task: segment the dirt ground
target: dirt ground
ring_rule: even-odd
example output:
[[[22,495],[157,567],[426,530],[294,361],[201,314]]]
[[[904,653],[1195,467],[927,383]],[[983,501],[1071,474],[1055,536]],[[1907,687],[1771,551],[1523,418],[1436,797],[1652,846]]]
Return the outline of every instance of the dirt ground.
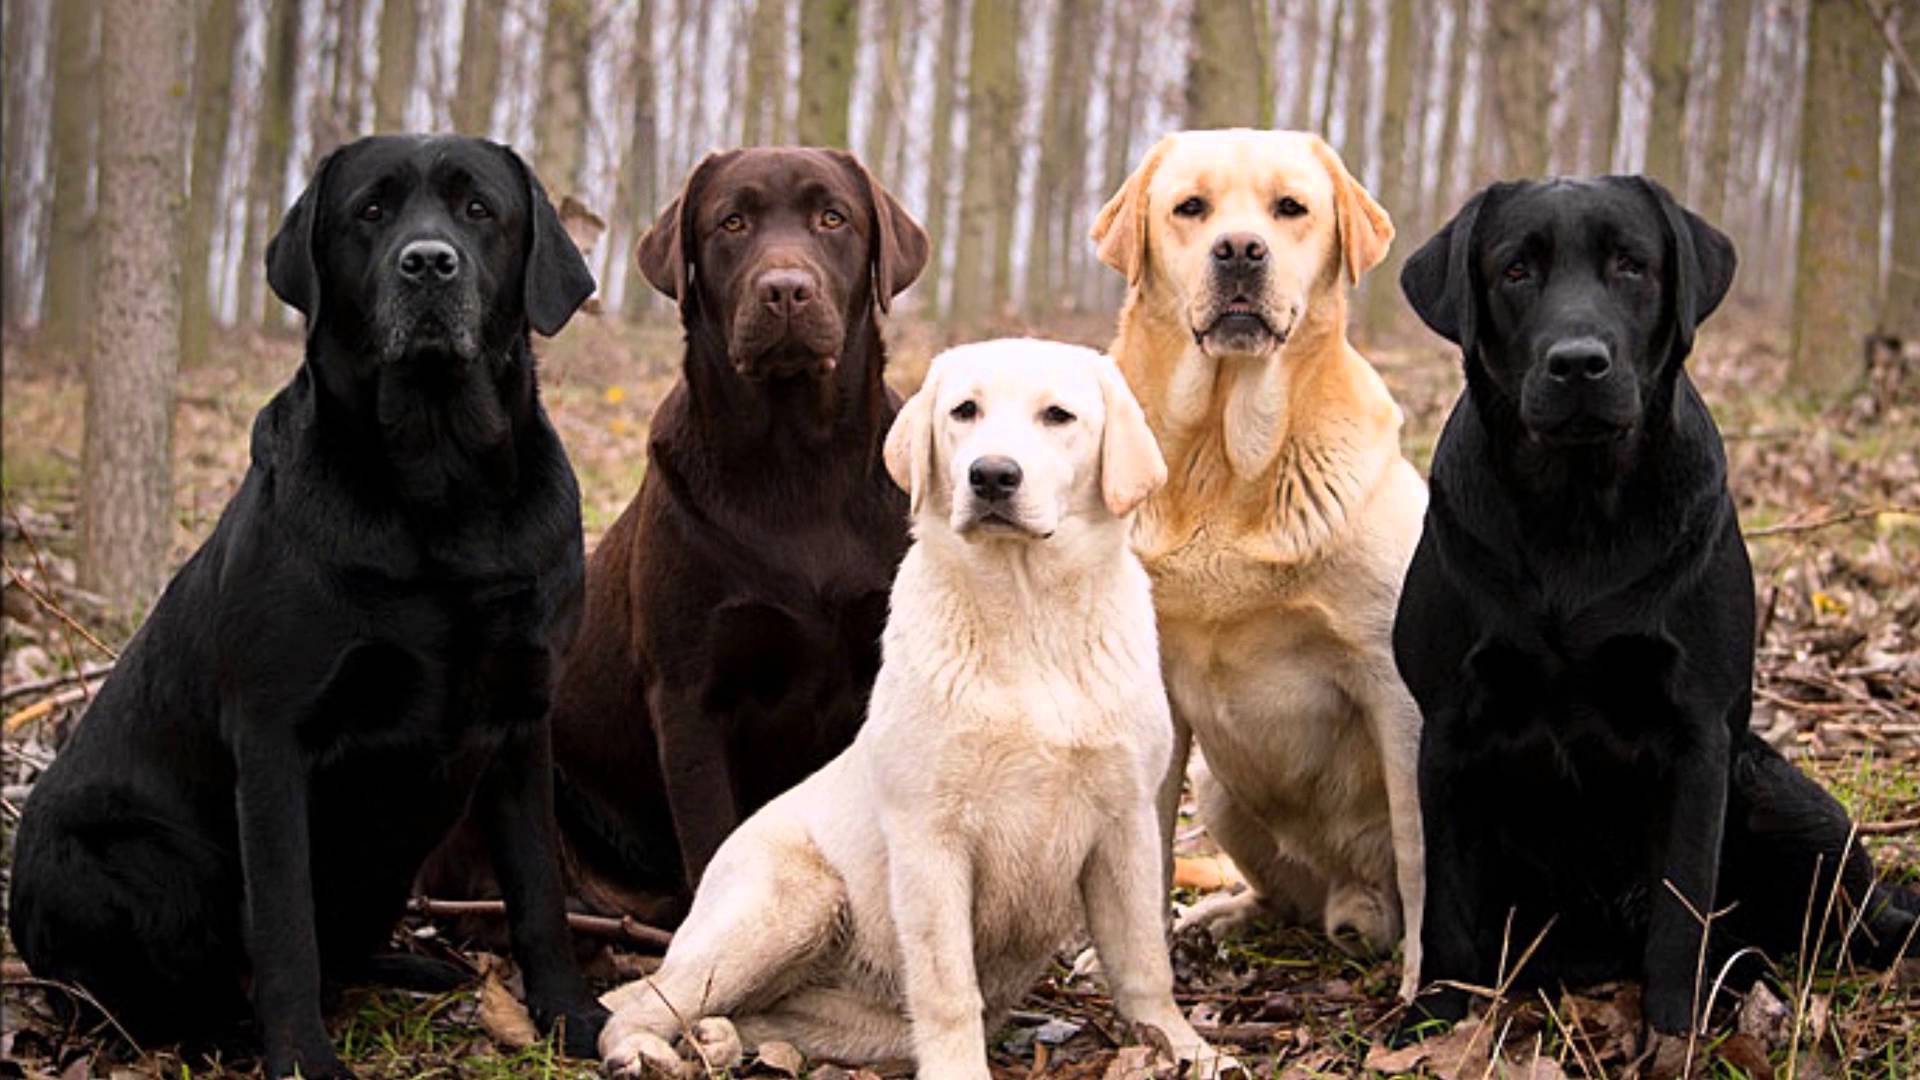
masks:
[[[1782,393],[1786,332],[1758,313],[1733,310],[1707,326],[1691,366],[1727,437],[1733,487],[1751,547],[1762,616],[1754,727],[1831,785],[1856,816],[1881,867],[1893,879],[1920,880],[1920,361],[1907,358],[1905,385],[1881,385],[1817,410]],[[1716,1077],[1920,1075],[1920,960],[1886,973],[1810,973],[1786,959],[1772,992],[1717,996],[1712,1029],[1684,1056],[1634,1065],[1637,991],[1624,985],[1535,1000],[1492,999],[1487,1017],[1406,1053],[1389,1053],[1371,1041],[1391,1020],[1395,962],[1348,956],[1308,931],[1283,929],[1229,946],[1191,938],[1175,943],[1180,995],[1206,1033],[1241,1048],[1260,1075],[1623,1076],[1667,1072]],[[4,662],[0,666],[0,711],[6,715],[0,822],[6,846],[32,781],[57,750],[130,626],[73,584],[82,389],[76,362],[11,334],[4,341]],[[648,419],[676,373],[675,330],[586,317],[541,347],[544,394],[580,477],[589,545],[629,501],[644,471]],[[340,1008],[334,1036],[363,1077],[591,1075],[591,1064],[565,1061],[522,1031],[511,972],[483,953],[466,953],[485,977],[455,994],[355,993]],[[297,337],[242,334],[220,340],[214,362],[183,372],[175,424],[176,562],[202,540],[244,472],[251,416],[298,365]],[[1147,1075],[1153,1051],[1120,1026],[1097,979],[1071,979],[1063,966],[1041,984],[993,1043],[998,1077],[1114,1078]],[[137,1053],[109,1033],[61,1026],[48,1006],[67,991],[34,983],[9,951],[0,1032],[0,1076],[258,1075],[251,1063],[183,1060],[163,1048]],[[1404,408],[1407,453],[1424,470],[1438,426],[1459,390],[1458,359],[1435,339],[1410,335],[1406,343],[1367,348]],[[897,324],[892,380],[910,390],[939,339],[931,326]],[[645,969],[645,956],[610,944],[593,965],[602,980]],[[1049,326],[1051,335],[1104,344],[1111,322],[1103,316]],[[402,935],[417,947],[444,948],[446,929],[413,919]],[[742,1071],[791,1075],[796,1064],[772,1051]],[[1205,832],[1183,828],[1181,849],[1207,869]],[[845,1080],[837,1065],[806,1063],[811,1075]]]

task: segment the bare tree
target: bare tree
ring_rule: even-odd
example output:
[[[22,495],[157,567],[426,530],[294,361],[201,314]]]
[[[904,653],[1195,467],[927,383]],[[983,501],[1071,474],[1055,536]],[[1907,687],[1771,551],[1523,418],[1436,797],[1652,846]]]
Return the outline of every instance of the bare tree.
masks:
[[[1378,197],[1383,206],[1398,207],[1411,204],[1406,159],[1408,115],[1413,86],[1412,53],[1415,48],[1413,0],[1390,0],[1387,58],[1387,77],[1382,104]],[[1406,244],[1401,241],[1390,246],[1384,263],[1368,283],[1362,326],[1374,337],[1385,335],[1395,324],[1402,309],[1397,282]]]
[[[743,142],[747,145],[779,144],[786,140],[784,107],[789,0],[755,0],[748,35],[748,55],[745,90]]]
[[[274,328],[282,324],[286,314],[279,304],[267,300],[262,308],[265,247],[283,209],[286,168],[292,148],[298,44],[302,0],[267,0],[268,17],[253,155],[247,187],[248,208],[240,285],[239,314],[244,321],[261,312],[263,324]]]
[[[1920,84],[1915,81],[1916,72],[1901,65],[1895,104],[1895,135],[1890,196],[1892,203],[1892,242],[1885,297],[1879,321],[1879,332],[1904,342],[1920,342]],[[1909,0],[1901,12],[1901,41],[1908,63],[1920,66],[1920,0]]]
[[[1462,121],[1467,99],[1466,91],[1467,61],[1471,48],[1471,0],[1452,0],[1451,11],[1452,26],[1448,43],[1447,98],[1441,105],[1444,110],[1437,164],[1437,179],[1428,192],[1424,216],[1426,221],[1437,221],[1452,208],[1454,202],[1453,183],[1461,138]]]
[[[382,0],[379,26],[378,63],[374,87],[375,130],[383,132],[401,131],[407,128],[406,116],[409,97],[415,82],[416,54],[420,28],[420,20],[415,0]]]
[[[503,0],[466,0],[463,18],[457,89],[452,105],[452,119],[455,130],[465,134],[480,135],[489,132],[492,112],[497,98],[501,64],[500,43]]]
[[[849,117],[859,5],[853,0],[801,0],[800,40],[801,62],[798,138],[805,145],[850,147]]]
[[[1549,15],[1550,0],[1496,0],[1491,5],[1491,41],[1489,55],[1492,79],[1489,86],[1492,112],[1504,136],[1506,171],[1519,176],[1540,176],[1546,172],[1550,155],[1548,118],[1552,102],[1550,70],[1552,39]]]
[[[1018,188],[1018,158],[1014,135],[1018,116],[1017,40],[1015,26],[1018,10],[1015,0],[973,0],[968,88],[968,147],[959,212],[959,237],[954,263],[952,318],[963,322],[998,313],[1010,290],[1011,246],[1000,242],[1003,211],[1011,212]]]
[[[1329,36],[1329,55],[1321,101],[1321,108],[1315,130],[1326,137],[1331,137],[1331,125],[1336,93],[1337,77],[1343,66],[1340,57],[1340,47],[1347,8],[1352,0],[1335,0],[1333,19]]]
[[[1595,122],[1599,136],[1599,147],[1592,171],[1601,174],[1612,172],[1620,141],[1621,110],[1620,101],[1627,52],[1631,41],[1628,22],[1630,0],[1597,0],[1601,16],[1602,39],[1599,51],[1600,69],[1595,79],[1594,90],[1599,96],[1600,110]]]
[[[236,28],[236,0],[207,0],[195,35],[194,116],[190,182],[181,283],[181,332],[180,351],[183,362],[191,365],[206,358],[213,312],[210,301],[210,261],[218,191],[233,104],[232,81]]]
[[[929,237],[931,254],[918,291],[930,315],[946,310],[942,305],[943,254],[948,240],[950,174],[954,140],[955,88],[959,77],[958,62],[966,5],[955,0],[943,4],[929,135],[930,139],[926,227]]]
[[[1295,38],[1294,63],[1297,71],[1288,122],[1293,130],[1309,130],[1312,126],[1313,89],[1316,83],[1318,45],[1320,40],[1319,21],[1320,0],[1307,0],[1292,17],[1299,19],[1298,32]]]
[[[1686,141],[1685,124],[1690,77],[1694,5],[1688,0],[1657,0],[1650,66],[1654,86],[1648,123],[1646,172],[1684,198],[1685,190]]]
[[[1709,138],[1705,172],[1696,203],[1701,216],[1718,224],[1723,219],[1731,156],[1735,113],[1739,107],[1739,96],[1746,75],[1746,52],[1751,22],[1752,0],[1719,0],[1720,64],[1715,90],[1713,124]]]
[[[1369,93],[1373,66],[1368,59],[1371,24],[1369,8],[1371,0],[1346,0],[1353,8],[1345,64],[1345,114],[1339,146],[1340,153],[1350,171],[1357,176],[1365,175],[1367,168],[1367,126],[1369,111]]]
[[[1788,382],[1802,393],[1828,397],[1853,385],[1861,374],[1864,343],[1874,324],[1880,211],[1878,165],[1881,68],[1885,50],[1878,26],[1856,0],[1812,0],[1809,19],[1807,75],[1801,122],[1801,210],[1793,307],[1793,340]]]
[[[1186,90],[1186,126],[1192,128],[1216,128],[1240,126],[1272,127],[1274,106],[1265,0],[1223,0],[1219,2],[1195,2],[1190,10],[1190,35]]]
[[[1026,309],[1030,312],[1048,311],[1059,307],[1067,285],[1061,258],[1081,238],[1063,234],[1061,227],[1076,200],[1071,178],[1085,154],[1085,115],[1082,71],[1091,66],[1084,38],[1092,29],[1094,0],[1057,0],[1050,36],[1048,84],[1042,105],[1041,140],[1037,180],[1034,191],[1034,229],[1028,252]]]
[[[535,169],[555,201],[580,190],[585,159],[584,147],[589,96],[588,71],[592,40],[591,0],[550,0],[541,53],[540,121],[536,128]]]
[[[178,365],[181,208],[190,103],[177,89],[187,83],[192,11],[190,0],[108,0],[103,20],[100,226],[114,241],[99,247],[94,293],[104,301],[92,315],[93,337],[86,372],[85,434],[83,448],[81,581],[126,613],[153,599],[165,577],[171,538],[171,445],[174,381]]]
[[[27,318],[31,285],[31,256],[36,245],[30,223],[34,202],[32,190],[32,160],[36,155],[37,125],[31,117],[39,113],[40,86],[26,75],[33,65],[32,53],[44,54],[45,31],[37,23],[45,10],[33,4],[15,2],[5,8],[5,63],[4,118],[0,123],[4,139],[4,257],[4,275],[0,279],[0,297],[4,297],[4,320],[11,325]]]
[[[43,324],[50,341],[66,348],[85,344],[95,234],[90,195],[99,106],[96,77],[94,37],[99,26],[99,0],[67,0],[55,4],[55,60],[50,173],[52,181],[51,239],[47,262]]]
[[[657,69],[651,39],[653,0],[638,0],[636,7],[636,31],[631,64],[633,115],[629,141],[622,163],[615,208],[615,215],[632,220],[632,234],[637,239],[649,225],[662,204],[655,159],[659,123],[655,82]],[[628,271],[622,305],[625,316],[632,321],[641,318],[652,304],[649,287],[641,277]]]

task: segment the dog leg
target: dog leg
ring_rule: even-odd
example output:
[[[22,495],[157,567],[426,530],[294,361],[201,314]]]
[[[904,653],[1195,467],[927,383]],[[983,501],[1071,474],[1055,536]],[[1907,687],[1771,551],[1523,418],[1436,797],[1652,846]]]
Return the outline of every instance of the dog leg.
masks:
[[[1420,984],[1426,883],[1424,830],[1419,799],[1418,776],[1422,715],[1388,656],[1367,681],[1373,692],[1364,704],[1381,754],[1388,799],[1401,924],[1404,928],[1403,969],[1399,994],[1404,1001],[1411,1001]],[[1329,903],[1330,922],[1335,904]]]
[[[1695,985],[1707,915],[1713,910],[1727,804],[1731,734],[1718,714],[1688,718],[1687,725],[1695,735],[1692,744],[1684,747],[1668,779],[1669,817],[1652,888],[1652,912],[1644,957],[1646,1023],[1656,1033],[1683,1035],[1695,1020],[1695,999],[1706,991]]]
[[[1169,697],[1173,739],[1168,768],[1155,798],[1160,830],[1160,850],[1162,857],[1161,905],[1164,909],[1171,891],[1174,869],[1174,841],[1178,823],[1178,816],[1192,744],[1192,729]]]
[[[1104,962],[1115,1005],[1127,1020],[1159,1028],[1181,1061],[1195,1063],[1202,1078],[1240,1067],[1233,1058],[1219,1054],[1201,1038],[1177,1008],[1172,995],[1173,978],[1163,928],[1161,894],[1155,890],[1155,858],[1159,833],[1154,814],[1143,804],[1139,812],[1098,838],[1081,873],[1081,894],[1091,936]]]
[[[660,764],[673,825],[680,848],[687,892],[696,892],[705,870],[722,843],[741,822],[719,718],[709,715],[701,706],[698,688],[655,686],[648,691],[648,709],[657,735]]]
[[[919,1076],[944,1080],[963,1077],[984,1080],[988,1077],[982,996],[974,956],[972,870],[966,854],[951,844],[949,838],[923,825],[920,812],[900,814],[888,824],[889,902],[900,944],[904,994],[911,1023]]]
[[[1320,872],[1282,852],[1264,822],[1241,809],[1226,789],[1203,767],[1195,775],[1200,816],[1213,840],[1233,859],[1251,887],[1239,893],[1218,892],[1203,898],[1175,921],[1175,932],[1201,925],[1217,938],[1243,934],[1264,917],[1288,925],[1314,925],[1325,906],[1327,884]]]

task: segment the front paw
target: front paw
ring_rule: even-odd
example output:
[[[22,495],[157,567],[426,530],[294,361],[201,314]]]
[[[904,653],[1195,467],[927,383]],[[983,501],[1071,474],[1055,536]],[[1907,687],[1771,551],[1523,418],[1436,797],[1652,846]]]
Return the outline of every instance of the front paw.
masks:
[[[648,1031],[636,1029],[623,1030],[616,1024],[607,1028],[601,1040],[602,1068],[604,1075],[615,1080],[640,1080],[645,1077],[660,1080],[689,1080],[697,1074],[691,1063],[683,1061],[666,1040]]]
[[[540,1031],[549,1034],[558,1032],[560,1048],[569,1057],[590,1059],[598,1056],[600,1036],[610,1017],[609,1010],[596,1001],[589,1000],[558,1009],[534,1009],[532,1014]]]
[[[266,1057],[264,1073],[271,1080],[298,1077],[308,1080],[355,1080],[355,1074],[340,1059],[330,1044],[321,1041],[316,1045],[300,1048],[291,1047],[269,1048]]]
[[[1441,987],[1420,995],[1406,1006],[1399,1019],[1385,1037],[1385,1044],[1392,1049],[1401,1049],[1447,1030],[1466,1016],[1469,1002],[1465,991],[1450,987]]]
[[[1687,1035],[1660,1032],[1644,1026],[1641,1032],[1639,1051],[1636,1055],[1637,1075],[1647,1080],[1668,1080],[1687,1074],[1691,1047]]]

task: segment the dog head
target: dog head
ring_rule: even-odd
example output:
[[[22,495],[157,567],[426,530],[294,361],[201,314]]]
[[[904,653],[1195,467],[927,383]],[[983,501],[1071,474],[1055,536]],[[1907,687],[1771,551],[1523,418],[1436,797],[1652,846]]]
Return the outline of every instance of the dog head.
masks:
[[[375,136],[346,145],[327,156],[267,248],[268,281],[277,296],[306,315],[310,339],[329,339],[349,353],[377,364],[430,365],[456,371],[482,358],[504,358],[531,328],[547,336],[557,332],[593,290],[593,279],[537,180],[513,150],[484,140],[449,136]]]
[[[902,408],[886,440],[884,458],[891,476],[909,495],[913,517],[939,520],[967,540],[1045,540],[1066,527],[1123,518],[1166,480],[1166,467],[1141,409],[1110,358],[1081,346],[1028,339],[1005,339],[955,347],[936,357],[921,388]]]
[[[748,379],[824,378],[833,372],[851,329],[865,318],[869,304],[886,313],[892,298],[913,283],[926,263],[929,242],[920,226],[850,153],[824,148],[739,149],[707,156],[691,173],[682,192],[662,213],[636,249],[637,264],[656,289],[677,300],[689,332],[718,332],[732,367]]]
[[[1101,211],[1091,231],[1102,261],[1125,274],[1136,295],[1157,297],[1184,322],[1198,347],[1211,357],[1264,355],[1277,351],[1306,315],[1310,302],[1336,288],[1343,273],[1352,284],[1383,258],[1393,236],[1392,222],[1318,135],[1235,129],[1181,132],[1162,139]]]
[[[1595,445],[1626,438],[1642,428],[1643,413],[1662,385],[1671,380],[1692,346],[1696,326],[1713,312],[1729,290],[1737,259],[1728,237],[1674,201],[1661,185],[1638,175],[1499,183],[1475,195],[1456,216],[1408,260],[1400,280],[1408,300],[1431,329],[1461,346],[1472,383],[1485,383],[1497,401],[1486,403],[1516,417],[1532,439],[1546,445]]]

